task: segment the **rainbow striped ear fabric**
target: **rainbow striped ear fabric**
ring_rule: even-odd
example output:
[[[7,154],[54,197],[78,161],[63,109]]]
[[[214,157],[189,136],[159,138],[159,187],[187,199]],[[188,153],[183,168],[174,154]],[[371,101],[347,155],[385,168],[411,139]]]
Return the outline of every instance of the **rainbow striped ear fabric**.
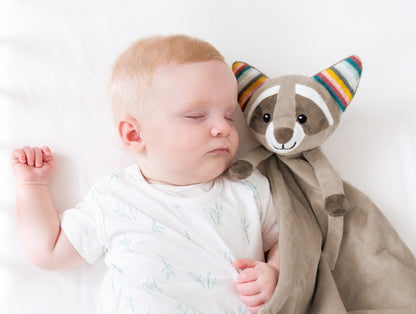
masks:
[[[344,112],[354,96],[360,80],[362,71],[362,62],[358,56],[353,55],[341,61],[327,69],[313,76],[314,79],[325,87],[334,99],[342,112]]]
[[[244,112],[244,110],[253,93],[269,78],[255,68],[245,63],[239,61],[233,62],[232,69],[233,71],[238,83],[238,101],[242,111]]]

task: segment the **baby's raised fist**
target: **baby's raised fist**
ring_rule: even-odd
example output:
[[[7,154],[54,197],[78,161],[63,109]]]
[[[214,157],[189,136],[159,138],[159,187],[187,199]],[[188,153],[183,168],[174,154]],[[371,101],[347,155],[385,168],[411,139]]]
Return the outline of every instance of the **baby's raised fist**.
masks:
[[[20,149],[15,149],[12,154],[11,160],[11,164],[15,178],[17,183],[28,183],[47,184],[50,180],[52,176],[54,167],[54,158],[49,148],[45,146],[41,148],[26,146]]]

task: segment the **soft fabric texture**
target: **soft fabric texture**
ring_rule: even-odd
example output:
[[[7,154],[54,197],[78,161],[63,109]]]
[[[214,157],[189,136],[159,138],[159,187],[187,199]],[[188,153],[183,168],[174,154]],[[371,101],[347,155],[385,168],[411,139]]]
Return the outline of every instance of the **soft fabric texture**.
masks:
[[[301,314],[376,313],[416,313],[416,259],[399,237],[381,212],[366,195],[341,179],[336,171],[320,149],[320,145],[330,136],[339,124],[341,115],[352,99],[358,87],[362,69],[361,60],[356,56],[350,56],[312,77],[289,75],[265,80],[252,94],[250,99],[240,98],[245,118],[254,136],[262,145],[250,151],[235,161],[228,171],[232,177],[244,178],[265,159],[280,230],[279,244],[280,264],[280,277],[272,299],[262,308],[261,313]],[[240,90],[246,90],[251,83],[236,75]],[[234,63],[234,70],[241,68],[241,62]]]
[[[172,313],[179,311],[214,313],[248,312],[236,293],[234,286],[238,272],[231,264],[236,259],[243,258],[264,261],[264,254],[277,242],[278,232],[268,181],[258,172],[244,180],[235,181],[221,175],[209,186],[154,186],[146,182],[136,164],[120,172],[113,172],[93,187],[86,197],[76,208],[65,211],[62,216],[62,228],[74,246],[89,263],[93,263],[104,254],[107,269],[99,297],[99,313],[134,313],[138,311],[148,313]]]

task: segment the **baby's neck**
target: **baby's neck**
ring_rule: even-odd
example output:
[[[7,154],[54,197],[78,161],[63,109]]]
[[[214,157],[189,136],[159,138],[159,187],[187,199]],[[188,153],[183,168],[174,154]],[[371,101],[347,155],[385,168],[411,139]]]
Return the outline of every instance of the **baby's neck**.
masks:
[[[167,186],[171,186],[176,187],[174,186],[181,187],[191,187],[201,185],[207,185],[211,186],[214,181],[215,180],[211,180],[200,182],[185,184],[177,184],[160,180],[155,179],[145,176],[143,172],[141,170],[141,173],[146,182],[152,185],[156,185],[161,186],[165,185]]]
[[[163,182],[156,181],[150,180],[146,181],[156,189],[162,192],[173,196],[187,198],[198,197],[207,193],[213,188],[214,184],[214,180],[207,182],[200,183],[187,185],[173,185]]]

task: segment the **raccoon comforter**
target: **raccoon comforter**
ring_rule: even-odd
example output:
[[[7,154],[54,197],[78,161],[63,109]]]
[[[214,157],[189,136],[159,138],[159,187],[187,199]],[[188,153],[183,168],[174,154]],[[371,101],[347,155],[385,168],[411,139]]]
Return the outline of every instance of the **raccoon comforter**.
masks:
[[[384,314],[416,313],[416,259],[398,236],[381,212],[366,195],[342,180],[321,151],[319,147],[338,126],[341,116],[355,95],[361,75],[362,63],[358,56],[351,56],[312,77],[288,75],[271,79],[253,67],[241,62],[233,63],[233,69],[239,86],[239,102],[249,128],[261,145],[235,161],[228,171],[231,176],[241,178],[248,176],[259,163],[265,159],[280,229],[279,241],[280,263],[280,277],[272,299],[261,309],[261,313],[280,313],[284,314],[305,313],[329,313]]]

